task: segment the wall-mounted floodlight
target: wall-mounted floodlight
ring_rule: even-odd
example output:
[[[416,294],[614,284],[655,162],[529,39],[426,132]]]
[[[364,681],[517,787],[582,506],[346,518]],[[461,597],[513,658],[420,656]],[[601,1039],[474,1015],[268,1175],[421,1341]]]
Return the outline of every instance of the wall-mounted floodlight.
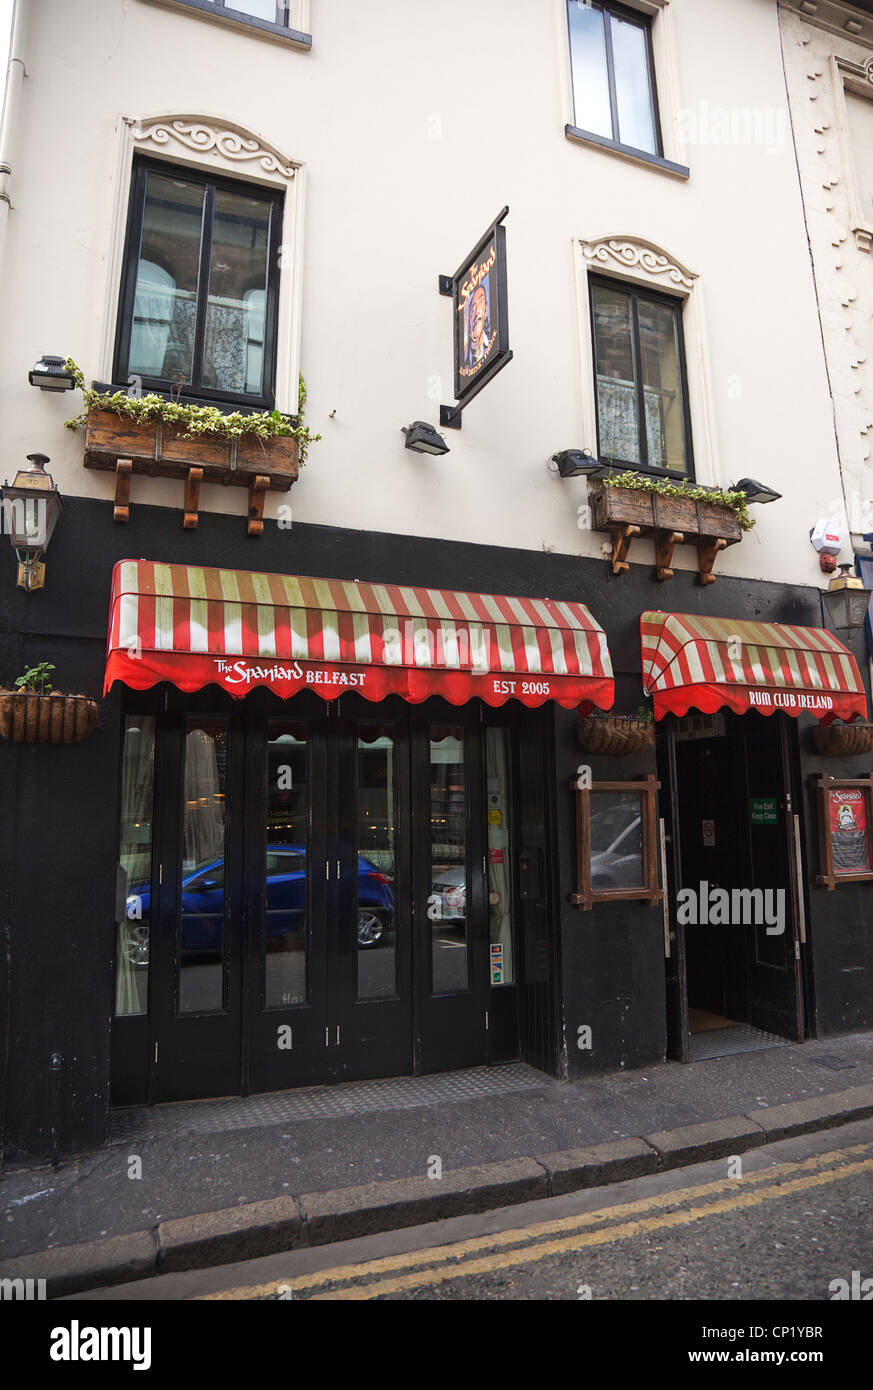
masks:
[[[29,384],[45,391],[60,392],[74,390],[77,384],[74,374],[65,366],[66,358],[44,354],[28,374]]]
[[[444,455],[451,451],[442,435],[432,426],[426,422],[420,421],[414,421],[409,427],[403,427],[402,431],[406,437],[405,447],[414,451],[434,455]]]
[[[748,503],[766,504],[780,499],[783,495],[750,478],[744,478],[735,485],[734,490],[745,493]]]
[[[555,454],[549,462],[550,471],[558,472],[562,478],[581,476],[598,476],[608,471],[604,465],[587,450],[568,449]]]

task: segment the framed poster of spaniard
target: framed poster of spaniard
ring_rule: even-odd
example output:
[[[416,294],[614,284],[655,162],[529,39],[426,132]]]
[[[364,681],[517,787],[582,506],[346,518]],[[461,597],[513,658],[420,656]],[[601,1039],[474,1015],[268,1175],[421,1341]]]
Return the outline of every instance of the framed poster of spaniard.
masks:
[[[831,890],[841,882],[865,880],[873,881],[873,775],[857,779],[840,780],[821,775],[814,780],[817,788],[821,869],[817,882]]]

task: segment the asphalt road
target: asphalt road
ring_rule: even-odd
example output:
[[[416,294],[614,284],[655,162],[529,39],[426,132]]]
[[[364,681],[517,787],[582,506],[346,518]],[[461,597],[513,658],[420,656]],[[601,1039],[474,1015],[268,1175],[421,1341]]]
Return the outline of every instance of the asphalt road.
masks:
[[[833,1300],[844,1279],[849,1301],[863,1301],[862,1279],[873,1279],[873,1120],[756,1149],[735,1160],[723,1159],[574,1195],[315,1249],[301,1250],[222,1268],[172,1275],[78,1297],[118,1300],[187,1299],[268,1301],[381,1300],[503,1301],[690,1300],[721,1302],[752,1300]],[[802,1325],[810,1317],[784,1317]]]

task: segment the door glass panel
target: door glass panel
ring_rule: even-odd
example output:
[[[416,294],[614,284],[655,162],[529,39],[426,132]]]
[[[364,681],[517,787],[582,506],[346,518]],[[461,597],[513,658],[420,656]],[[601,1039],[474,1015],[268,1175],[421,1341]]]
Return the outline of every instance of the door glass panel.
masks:
[[[269,731],[266,810],[265,919],[265,1007],[281,1007],[307,1002],[307,872],[309,833],[308,741],[303,727],[271,722]]]
[[[439,994],[463,991],[468,988],[467,950],[467,807],[464,750],[464,732],[462,727],[432,727],[430,742],[430,779],[431,891],[428,912],[432,925],[432,993]]]
[[[154,769],[155,721],[153,716],[129,716],[125,722],[122,762],[122,798],[119,860],[127,875],[126,918],[119,926],[116,971],[116,1015],[125,1016],[146,1013],[148,1005],[149,934],[151,915],[151,863]]]
[[[263,379],[263,328],[271,204],[217,188],[215,195],[212,250],[202,374],[203,385],[237,394],[261,394]]]
[[[683,402],[677,336],[677,315],[670,306],[640,299],[639,304],[639,321],[649,462],[653,466],[682,472],[686,472]]]
[[[595,284],[592,289],[595,347],[599,449],[602,456],[634,463],[640,463],[639,431],[630,296]]]
[[[514,966],[512,944],[512,896],[510,824],[511,790],[510,781],[510,730],[490,727],[486,733],[489,938],[489,981],[494,986],[514,984]]]
[[[184,1013],[222,1010],[224,1003],[225,914],[225,837],[227,781],[227,727],[224,720],[187,722],[185,744],[179,948],[178,1011]]]
[[[356,818],[357,882],[356,906],[357,954],[357,999],[376,999],[396,996],[395,884],[396,880],[395,745],[390,730],[380,726],[360,727],[357,743],[357,801]]]
[[[168,379],[184,384],[191,382],[196,319],[198,282],[205,190],[201,185],[148,172],[128,365],[130,374]]]
[[[622,144],[653,154],[657,154],[653,103],[649,72],[648,37],[646,27],[612,14],[610,18],[615,74],[615,81],[619,131],[618,138]]]

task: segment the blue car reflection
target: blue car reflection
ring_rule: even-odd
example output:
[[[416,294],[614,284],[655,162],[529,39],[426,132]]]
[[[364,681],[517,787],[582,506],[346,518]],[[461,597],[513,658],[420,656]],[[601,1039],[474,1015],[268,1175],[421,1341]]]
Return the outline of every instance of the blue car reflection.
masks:
[[[266,856],[266,949],[299,950],[304,946],[306,886],[306,847],[294,845],[269,845]],[[220,950],[225,920],[224,861],[221,857],[200,864],[181,879],[182,956],[214,955]],[[393,926],[394,908],[393,879],[362,856],[358,854],[358,893],[357,938],[360,948],[375,947]],[[138,967],[149,964],[150,883],[132,886],[127,897],[125,950],[129,961]]]

